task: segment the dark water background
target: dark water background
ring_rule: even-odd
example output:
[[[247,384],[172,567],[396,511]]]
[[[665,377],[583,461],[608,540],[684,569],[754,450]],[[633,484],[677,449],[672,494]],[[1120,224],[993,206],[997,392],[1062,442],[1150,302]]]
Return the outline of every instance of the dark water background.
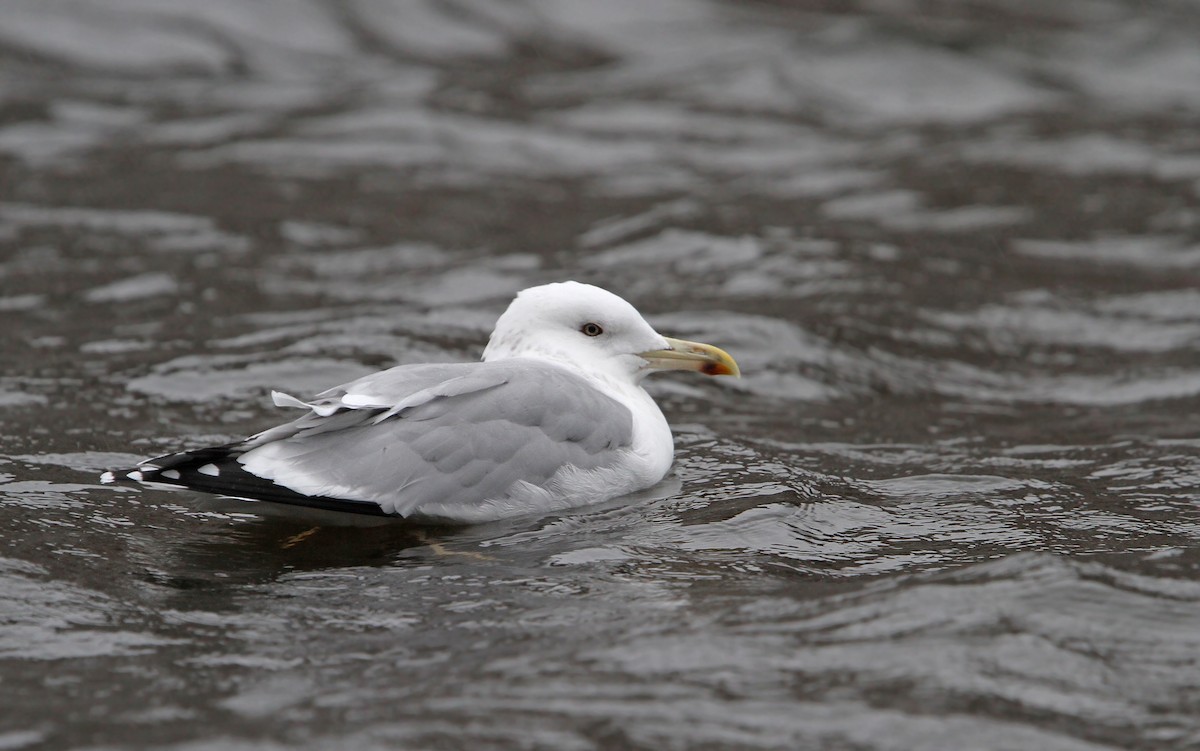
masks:
[[[0,749],[1159,749],[1200,747],[1200,7],[1191,0],[720,2],[658,0],[1,0],[0,34]],[[253,516],[177,493],[98,486],[97,471],[151,454],[240,437],[275,422],[269,388],[309,392],[397,362],[474,359],[514,290],[564,277],[597,283],[628,297],[661,331],[726,346],[747,373],[740,382],[666,376],[651,383],[677,433],[675,474],[645,496],[547,518],[455,530],[329,527]]]

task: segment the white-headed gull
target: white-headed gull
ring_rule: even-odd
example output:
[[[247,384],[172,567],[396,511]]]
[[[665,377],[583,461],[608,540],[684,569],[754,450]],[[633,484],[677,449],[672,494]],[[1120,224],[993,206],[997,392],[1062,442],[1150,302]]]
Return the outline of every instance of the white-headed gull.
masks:
[[[692,370],[711,375],[739,375],[738,366],[727,353],[713,346],[661,336],[624,299],[597,287],[570,281],[534,287],[520,292],[497,323],[479,363],[405,365],[388,369],[322,392],[309,402],[273,391],[275,405],[306,410],[300,418],[232,444],[170,454],[103,478],[185,488],[232,497],[359,513],[451,522],[481,522],[524,513],[544,512],[606,500],[654,485],[664,477],[673,461],[673,440],[665,417],[640,383],[648,373],[664,370]]]

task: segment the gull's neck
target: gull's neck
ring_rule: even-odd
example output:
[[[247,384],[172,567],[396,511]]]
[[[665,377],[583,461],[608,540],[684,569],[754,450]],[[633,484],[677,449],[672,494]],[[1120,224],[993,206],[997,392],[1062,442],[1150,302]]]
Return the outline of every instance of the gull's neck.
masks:
[[[640,390],[640,374],[630,373],[627,367],[616,358],[596,358],[580,363],[578,358],[551,350],[529,348],[516,351],[498,348],[493,349],[489,344],[482,357],[483,362],[497,362],[511,360],[531,360],[563,368],[593,383],[603,386],[608,390],[620,393],[628,393],[633,390]]]

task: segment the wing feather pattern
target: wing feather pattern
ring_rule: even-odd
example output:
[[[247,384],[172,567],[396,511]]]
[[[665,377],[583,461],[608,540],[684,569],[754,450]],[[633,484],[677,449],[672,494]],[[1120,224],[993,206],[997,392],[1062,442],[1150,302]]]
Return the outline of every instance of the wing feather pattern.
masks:
[[[286,394],[273,393],[276,405],[309,410],[301,418],[254,435],[244,442],[152,459],[137,470],[143,481],[177,485],[231,496],[367,513],[421,516],[433,509],[499,502],[526,484],[539,487],[566,467],[587,470],[611,466],[632,443],[632,417],[628,409],[565,368],[537,361],[516,359],[489,363],[400,366],[323,392],[307,403]]]

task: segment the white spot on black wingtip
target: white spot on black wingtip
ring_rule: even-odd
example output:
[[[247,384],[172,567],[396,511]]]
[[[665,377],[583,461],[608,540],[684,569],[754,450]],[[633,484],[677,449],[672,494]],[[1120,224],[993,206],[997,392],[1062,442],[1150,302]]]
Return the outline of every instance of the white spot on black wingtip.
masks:
[[[220,475],[220,471],[215,464],[210,463],[199,467],[196,471],[201,474],[215,477]]]
[[[168,469],[160,472],[160,476],[169,479],[177,480],[181,478],[181,475],[179,471],[174,469]]]
[[[103,484],[110,484],[115,482],[116,480],[114,473],[111,471],[105,471],[100,477],[100,482]]]
[[[135,470],[127,473],[126,477],[131,480],[138,482],[142,482],[144,478],[142,472]]]

